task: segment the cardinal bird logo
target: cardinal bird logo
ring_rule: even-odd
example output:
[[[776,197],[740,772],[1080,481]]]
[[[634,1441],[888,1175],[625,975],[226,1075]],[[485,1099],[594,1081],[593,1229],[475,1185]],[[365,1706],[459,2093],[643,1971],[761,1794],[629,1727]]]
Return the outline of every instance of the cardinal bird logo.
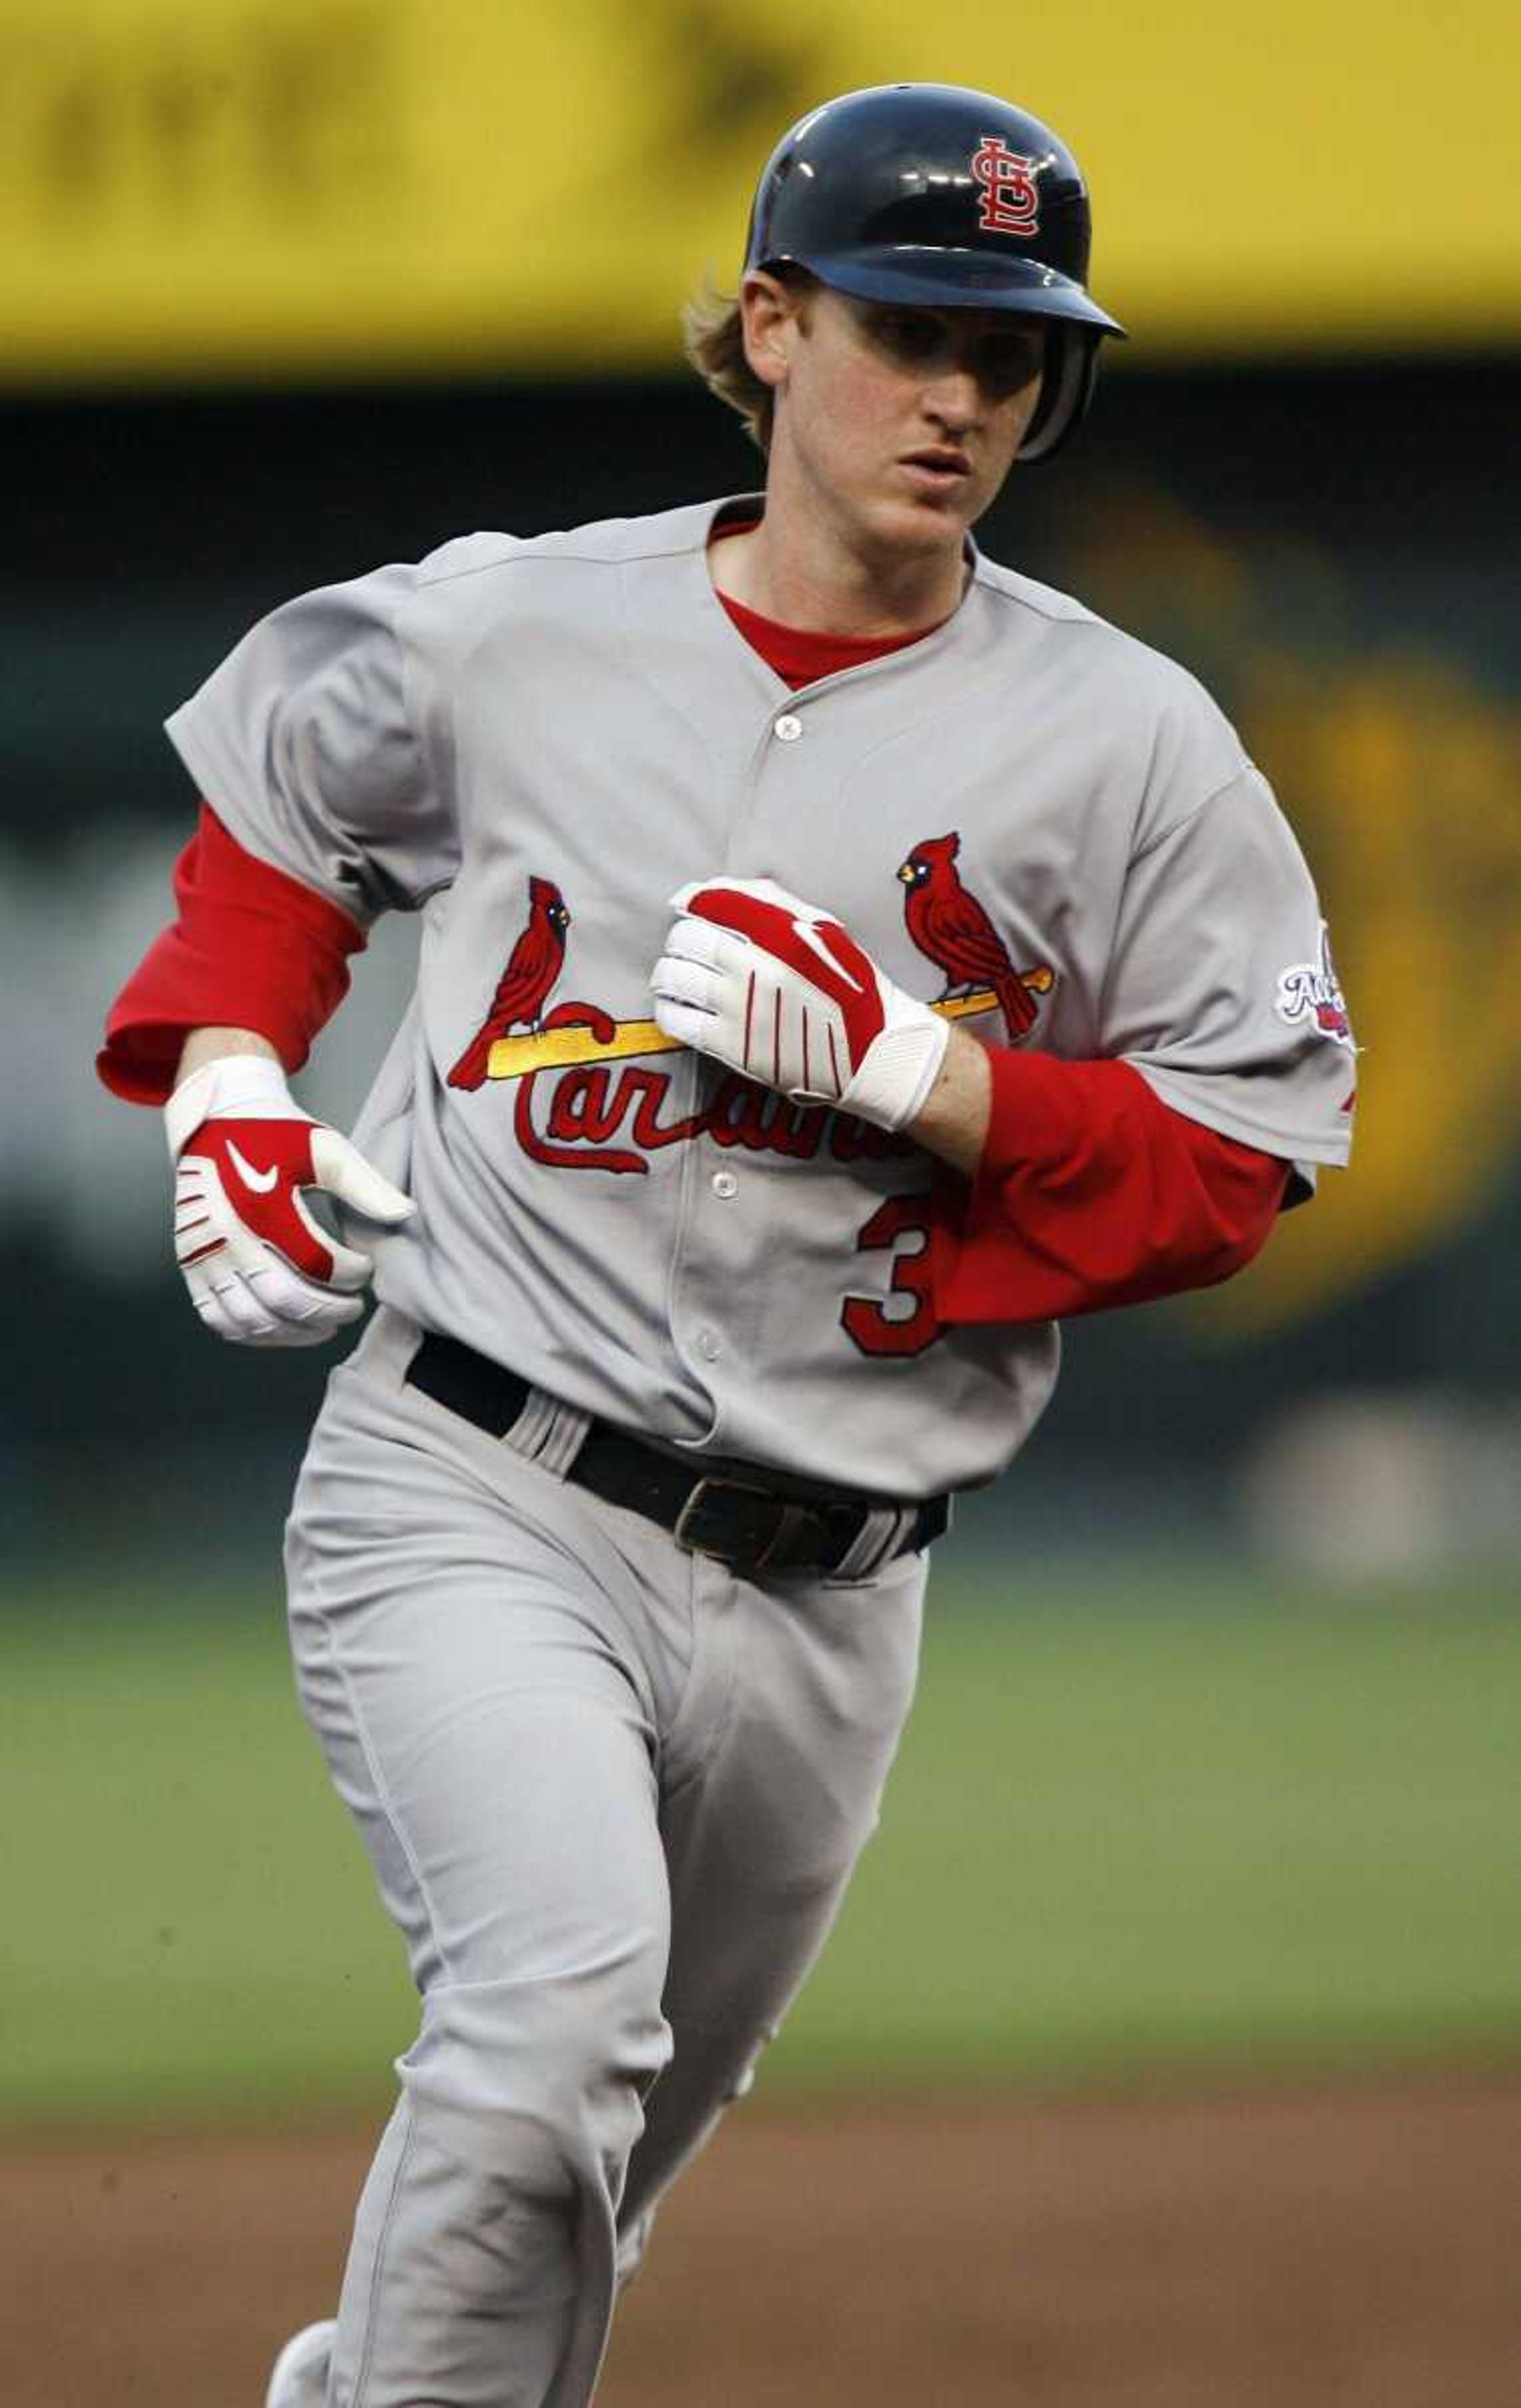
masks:
[[[555,883],[535,875],[529,879],[529,915],[527,924],[516,939],[482,1025],[447,1076],[449,1084],[474,1091],[485,1082],[493,1044],[519,1025],[538,1030],[546,1000],[563,968],[570,914]]]
[[[917,843],[896,873],[905,887],[904,908],[907,929],[915,945],[945,975],[941,1001],[979,987],[992,988],[1012,1042],[1027,1033],[1037,1016],[1036,996],[1049,992],[1055,981],[1048,966],[1022,972],[1016,969],[984,909],[963,884],[954,864],[961,841],[956,832]]]

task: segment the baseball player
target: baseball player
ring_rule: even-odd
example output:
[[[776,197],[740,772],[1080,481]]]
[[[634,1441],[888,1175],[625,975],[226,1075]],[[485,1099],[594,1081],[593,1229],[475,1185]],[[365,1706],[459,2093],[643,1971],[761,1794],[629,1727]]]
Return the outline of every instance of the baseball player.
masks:
[[[956,1491],[990,1481],[1018,1451],[1054,1388],[1060,1318],[1227,1278],[1350,1143],[1352,1039],[1310,874],[1269,790],[1227,721],[1185,671],[974,547],[970,532],[1013,464],[1051,459],[1081,418],[1112,321],[1089,295],[1085,186],[1058,136],[1003,100],[947,86],[897,85],[831,100],[788,132],[761,176],[737,303],[694,313],[692,355],[766,453],[765,491],[531,539],[480,534],[277,609],[168,723],[205,808],[178,873],[179,911],[112,1010],[102,1075],[122,1095],[166,1104],[179,1265],[210,1332],[252,1346],[319,1343],[379,1306],[325,1394],[288,1526],[291,1624],[300,1695],[409,1952],[422,2018],[358,2212],[338,2314],[281,2352],[270,2408],[581,2408],[594,2394],[613,2306],[665,2189],[739,2091],[822,1944],[875,1814],[912,1687],[926,1557]],[[347,960],[387,908],[423,915],[418,987],[352,1140],[312,1119],[286,1084],[345,989]]]

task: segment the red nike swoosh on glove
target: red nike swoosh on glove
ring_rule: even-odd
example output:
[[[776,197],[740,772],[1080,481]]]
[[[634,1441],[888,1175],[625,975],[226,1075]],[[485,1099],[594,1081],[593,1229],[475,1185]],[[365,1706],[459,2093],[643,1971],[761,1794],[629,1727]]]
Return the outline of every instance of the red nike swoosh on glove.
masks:
[[[184,1148],[182,1159],[196,1155],[216,1164],[228,1201],[247,1229],[284,1256],[297,1271],[324,1283],[330,1280],[335,1267],[331,1252],[316,1239],[296,1208],[296,1191],[317,1184],[311,1148],[313,1123],[294,1120],[215,1120],[205,1123]]]

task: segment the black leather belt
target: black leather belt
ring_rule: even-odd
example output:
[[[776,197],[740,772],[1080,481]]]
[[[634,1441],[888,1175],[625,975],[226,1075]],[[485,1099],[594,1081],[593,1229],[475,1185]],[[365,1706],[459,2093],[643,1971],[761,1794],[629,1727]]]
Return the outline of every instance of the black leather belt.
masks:
[[[951,1498],[941,1496],[914,1506],[840,1490],[729,1459],[706,1459],[700,1472],[605,1422],[594,1421],[567,1477],[607,1501],[640,1513],[671,1531],[685,1551],[713,1557],[735,1570],[788,1573],[838,1570],[876,1511],[912,1515],[882,1561],[926,1545],[949,1526]],[[423,1337],[406,1373],[407,1383],[495,1438],[503,1438],[520,1417],[532,1393],[528,1383],[453,1339],[432,1334]]]

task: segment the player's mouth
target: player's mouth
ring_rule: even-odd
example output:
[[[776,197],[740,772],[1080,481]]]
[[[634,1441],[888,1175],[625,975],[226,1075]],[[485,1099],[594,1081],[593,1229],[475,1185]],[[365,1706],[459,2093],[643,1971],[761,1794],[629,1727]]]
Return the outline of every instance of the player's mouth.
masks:
[[[898,465],[913,487],[927,497],[941,499],[957,493],[971,473],[970,462],[967,454],[956,447],[930,445],[900,458]]]

